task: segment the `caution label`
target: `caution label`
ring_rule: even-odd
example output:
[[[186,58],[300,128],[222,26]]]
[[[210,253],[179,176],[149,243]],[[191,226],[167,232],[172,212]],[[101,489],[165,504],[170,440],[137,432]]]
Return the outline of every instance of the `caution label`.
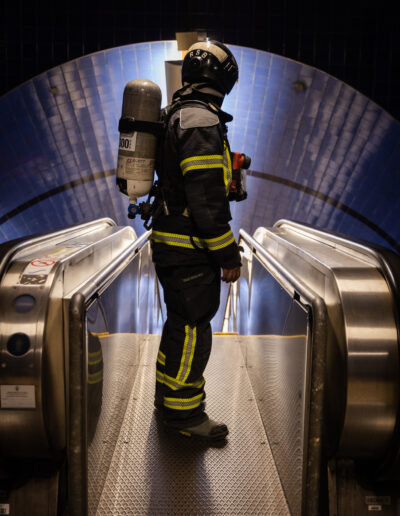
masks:
[[[24,285],[43,285],[52,269],[55,264],[67,256],[74,253],[82,245],[71,248],[61,248],[49,254],[35,258],[26,266],[21,275],[19,280],[19,284]]]
[[[35,391],[34,385],[0,385],[0,405],[1,409],[24,408],[36,408]]]
[[[133,152],[136,150],[136,146],[137,132],[132,133],[134,134],[130,134],[122,133],[120,134],[119,145],[119,149],[122,151],[126,151]]]
[[[125,175],[127,179],[135,180],[148,181],[152,181],[153,177],[153,173],[155,165],[155,159],[137,158],[126,158],[125,169]]]

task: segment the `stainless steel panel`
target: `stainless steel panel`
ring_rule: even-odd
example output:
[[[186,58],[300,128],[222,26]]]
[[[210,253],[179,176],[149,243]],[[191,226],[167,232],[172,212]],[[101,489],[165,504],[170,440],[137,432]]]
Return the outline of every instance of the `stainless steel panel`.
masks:
[[[57,383],[51,387],[47,382],[49,379],[47,367],[47,359],[54,364],[54,355],[46,344],[45,325],[50,302],[49,298],[52,282],[49,277],[44,285],[18,285],[18,279],[24,270],[25,264],[16,262],[2,279],[0,293],[0,383],[3,389],[11,389],[14,384],[18,390],[31,389],[29,408],[18,408],[18,401],[9,408],[1,402],[0,438],[1,456],[39,457],[48,455],[53,445],[59,450],[65,443],[64,420],[64,396],[62,351],[58,358],[62,360],[56,364],[58,373]],[[17,333],[26,334],[30,341],[30,349],[19,357],[11,354],[7,348],[8,340]],[[14,299],[22,294],[32,296],[35,300],[35,304],[29,312],[18,312],[14,305]],[[50,416],[50,426],[55,429],[62,433],[54,436],[53,443],[49,442],[46,426],[47,407],[51,397],[58,407]],[[47,398],[44,386],[51,389]],[[53,344],[62,346],[62,340]]]
[[[65,424],[66,420],[65,379],[68,375],[68,349],[64,347],[64,338],[68,339],[66,319],[67,305],[64,299],[130,249],[137,237],[131,227],[117,228],[108,218],[88,224],[51,234],[44,238],[33,238],[28,245],[18,246],[8,254],[9,263],[4,265],[5,273],[1,279],[0,305],[0,383],[3,394],[21,396],[25,390],[28,403],[1,401],[0,436],[0,448],[2,456],[46,457],[64,448],[66,444]],[[31,343],[25,353],[13,354],[10,348],[10,338],[20,335]],[[22,304],[17,305],[22,295]]]
[[[220,448],[208,448],[184,439],[172,437],[165,434],[153,409],[155,363],[159,340],[159,336],[150,336],[142,341],[143,351],[135,383],[129,401],[125,416],[112,457],[112,461],[97,511],[95,506],[90,506],[90,514],[104,515],[149,514],[199,515],[214,514],[240,515],[247,514],[288,515],[289,511],[257,407],[240,348],[240,339],[236,337],[214,337],[213,351],[206,371],[207,387],[207,410],[211,417],[224,421],[230,429],[227,446]],[[137,339],[132,335],[132,344]]]
[[[310,350],[308,314],[302,306],[289,295],[254,257],[249,278],[244,277],[240,280],[237,325],[239,333],[247,336],[242,338],[242,348],[249,377],[255,397],[287,499],[292,514],[301,514],[305,491],[307,454],[308,401],[309,395],[309,354]],[[247,268],[246,257],[244,267]]]
[[[324,299],[327,308],[330,329],[327,353],[328,358],[327,371],[327,416],[330,426],[337,426],[339,434],[334,439],[340,439],[339,451],[343,456],[360,457],[381,457],[392,437],[396,421],[399,398],[398,380],[399,374],[399,358],[397,334],[392,295],[382,272],[381,263],[368,248],[359,248],[350,241],[347,246],[345,239],[335,239],[301,225],[285,221],[272,229],[259,228],[255,235],[256,240],[276,259],[283,263],[296,280]]]
[[[139,366],[139,354],[142,343],[147,340],[147,336],[138,334],[122,334],[118,335],[105,335],[100,338],[103,363],[103,371],[102,390],[100,402],[101,406],[100,416],[93,412],[98,408],[88,405],[88,421],[94,418],[98,419],[95,433],[88,450],[88,463],[89,509],[91,514],[95,513],[101,495],[112,460],[115,448],[124,418],[130,394],[136,378],[136,373]]]
[[[129,397],[134,383],[142,349],[149,336],[145,334],[157,330],[161,332],[162,318],[157,295],[156,282],[149,244],[145,244],[117,278],[95,299],[86,315],[86,324],[88,339],[88,438],[89,447],[88,452],[89,473],[88,474],[89,498],[88,502],[92,512],[97,507],[121,428]]]

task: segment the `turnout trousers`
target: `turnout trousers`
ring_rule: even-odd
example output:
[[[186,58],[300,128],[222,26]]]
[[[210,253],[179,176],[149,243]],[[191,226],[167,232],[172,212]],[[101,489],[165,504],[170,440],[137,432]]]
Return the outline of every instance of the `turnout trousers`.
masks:
[[[156,271],[164,292],[164,299],[167,310],[167,318],[164,325],[156,365],[156,405],[163,405],[164,418],[167,423],[180,428],[197,425],[208,418],[204,411],[205,383],[203,373],[208,361],[211,349],[212,334],[210,322],[218,310],[220,299],[220,267],[210,263],[196,265],[161,266],[156,264]]]

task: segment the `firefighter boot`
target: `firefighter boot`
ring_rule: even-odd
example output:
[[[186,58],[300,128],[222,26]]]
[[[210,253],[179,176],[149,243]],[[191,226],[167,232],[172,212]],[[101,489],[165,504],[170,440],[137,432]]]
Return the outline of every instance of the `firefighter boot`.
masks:
[[[226,425],[215,421],[210,419],[208,419],[197,425],[189,427],[183,428],[177,428],[167,423],[165,425],[165,431],[168,433],[172,433],[184,436],[202,440],[210,442],[220,441],[224,439],[229,433],[228,429]]]

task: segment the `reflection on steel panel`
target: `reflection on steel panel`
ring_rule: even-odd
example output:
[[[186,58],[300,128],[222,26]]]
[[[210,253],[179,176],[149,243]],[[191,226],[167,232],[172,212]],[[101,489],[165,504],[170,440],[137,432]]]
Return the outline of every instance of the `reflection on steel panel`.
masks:
[[[88,466],[89,506],[91,515],[95,512],[103,489],[125,413],[131,391],[134,384],[139,363],[139,353],[141,342],[145,337],[139,334],[128,334],[130,335],[106,336],[100,338],[103,363],[103,372],[101,406],[101,411],[93,438],[90,443],[88,451]],[[99,417],[92,412],[97,409],[88,401],[88,421],[90,430],[91,419]]]
[[[238,337],[215,337],[211,358],[206,370],[207,410],[211,417],[222,420],[229,426],[230,434],[226,446],[221,448],[211,448],[180,438],[172,437],[164,433],[153,407],[156,356],[160,336],[146,336],[141,342],[141,357],[136,378],[112,457],[111,464],[97,510],[94,503],[90,508],[90,514],[104,515],[149,514],[173,514],[178,515],[199,514],[249,514],[288,515],[289,511],[245,367]],[[108,337],[108,346],[117,347],[119,336]],[[111,406],[105,401],[104,408],[109,410]],[[109,443],[104,443],[103,448],[114,446]],[[132,336],[132,345],[137,341],[137,337]],[[117,368],[114,375],[121,374]]]
[[[251,383],[276,464],[292,514],[300,514],[304,498],[307,449],[306,431],[308,418],[308,404],[309,380],[307,368],[310,349],[308,312],[287,293],[257,260],[253,258],[251,276],[240,279],[238,326],[239,333],[249,335],[242,339],[242,347]],[[251,284],[251,296],[249,305],[249,279]],[[248,268],[249,262],[244,258],[244,267]]]
[[[330,440],[335,446],[339,438],[339,455],[363,458],[379,458],[385,453],[391,440],[396,423],[399,399],[398,385],[399,365],[398,339],[392,293],[386,280],[377,253],[365,246],[289,221],[280,221],[273,229],[259,228],[254,237],[274,258],[285,264],[297,281],[307,283],[307,288],[325,300],[330,331],[327,347],[327,400],[325,414],[328,430],[332,435]]]

